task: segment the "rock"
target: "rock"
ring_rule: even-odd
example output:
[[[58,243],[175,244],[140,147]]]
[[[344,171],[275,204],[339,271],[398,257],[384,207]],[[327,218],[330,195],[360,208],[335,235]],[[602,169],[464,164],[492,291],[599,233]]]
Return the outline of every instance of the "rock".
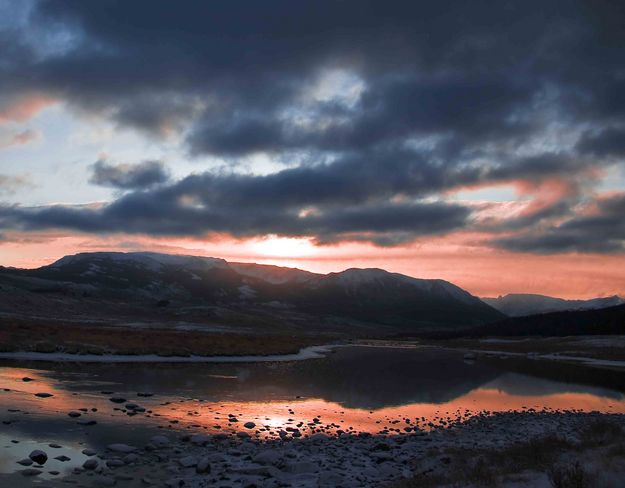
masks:
[[[167,436],[163,435],[155,435],[157,436],[153,436],[150,440],[150,443],[157,447],[161,447],[169,445],[171,442],[169,438]]]
[[[110,401],[117,404],[125,403],[126,401],[126,399],[121,397],[113,397],[109,398]]]
[[[61,455],[54,458],[54,459],[62,462],[66,462],[71,460],[72,459],[65,455]]]
[[[82,466],[85,470],[94,470],[98,467],[99,463],[97,459],[92,458],[85,461]]]
[[[283,473],[275,467],[271,466],[245,466],[238,468],[233,468],[232,471],[236,473],[258,476],[264,476],[276,478],[280,477]]]
[[[136,447],[120,443],[115,443],[107,446],[107,449],[114,452],[128,453],[136,451],[137,449]]]
[[[49,471],[48,473],[55,476],[60,474],[60,472],[55,470],[51,470],[53,471]]]
[[[191,436],[190,441],[195,444],[198,445],[204,445],[210,441],[210,437],[209,435],[201,434],[198,434]]]
[[[209,458],[205,457],[200,459],[197,463],[196,468],[196,472],[201,474],[203,473],[207,474],[211,472],[211,467],[210,463]]]
[[[19,464],[23,466],[30,466],[34,463],[33,462],[32,460],[27,458],[28,459],[23,459],[19,461],[17,461],[17,464]]]
[[[130,481],[134,480],[134,477],[129,475],[121,474],[116,474],[115,477],[116,480],[125,481]]]
[[[344,484],[344,480],[342,476],[337,473],[330,471],[327,471],[320,473],[318,480],[320,484],[325,484],[329,486],[341,486]]]
[[[48,445],[50,448],[59,449],[57,448],[62,448],[62,446],[58,444],[54,443],[52,443]]]
[[[23,377],[22,380],[24,382],[28,382],[33,381],[35,380],[29,377]]]
[[[248,429],[252,429],[255,428],[256,424],[253,422],[246,422],[244,425],[244,427]]]
[[[246,432],[242,431],[238,431],[236,435],[240,438],[242,439],[246,439],[250,437],[250,435]]]
[[[390,451],[391,448],[390,447],[387,443],[382,442],[378,442],[370,449],[373,451]]]
[[[192,456],[185,456],[187,457],[181,458],[178,461],[181,466],[187,468],[195,466],[199,463],[196,457]]]
[[[179,488],[185,485],[185,484],[184,480],[177,478],[173,478],[175,479],[170,479],[165,481],[165,486],[169,488]]]
[[[93,420],[83,420],[76,422],[80,425],[85,426],[92,426],[97,424],[97,421]]]
[[[29,477],[36,476],[42,473],[42,471],[38,469],[32,468],[27,468],[29,469],[22,470],[20,471],[23,476],[27,476]]]
[[[98,486],[102,486],[106,487],[115,486],[116,482],[117,481],[113,478],[108,476],[99,476],[94,479],[94,483]]]
[[[131,464],[136,462],[140,459],[139,456],[133,453],[131,453],[127,455],[122,459],[125,464]]]
[[[295,462],[286,464],[286,470],[291,473],[295,474],[312,473],[318,471],[318,467],[315,463],[304,461],[299,462]]]
[[[68,414],[69,417],[76,418],[81,416],[82,414],[80,412],[74,411],[70,411]]]
[[[117,468],[125,465],[124,461],[123,461],[120,459],[111,459],[106,461],[106,466],[108,466],[110,468]]]
[[[260,464],[267,465],[273,465],[279,462],[282,458],[281,454],[274,450],[266,450],[261,452],[253,457],[253,461]]]
[[[96,451],[92,449],[86,448],[81,451],[82,453],[83,454],[90,457],[91,456],[93,456],[97,454],[97,451]]]
[[[45,464],[48,458],[47,454],[43,451],[39,450],[35,450],[30,453],[29,458],[35,462],[41,465]]]
[[[37,393],[33,394],[37,397],[42,398],[48,398],[53,396],[53,394],[42,392],[44,393]]]

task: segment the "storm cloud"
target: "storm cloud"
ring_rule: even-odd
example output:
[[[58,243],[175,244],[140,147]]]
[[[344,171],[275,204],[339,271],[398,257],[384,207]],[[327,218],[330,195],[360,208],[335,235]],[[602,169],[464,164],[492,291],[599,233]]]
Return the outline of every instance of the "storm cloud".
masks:
[[[159,161],[146,161],[135,165],[121,164],[111,164],[104,160],[98,160],[92,166],[92,174],[90,180],[91,184],[113,187],[119,189],[136,189],[145,188],[165,182],[169,179],[169,175],[163,163]]]
[[[500,247],[514,251],[550,254],[556,252],[584,252],[612,253],[625,251],[625,194],[620,194],[596,202],[596,207],[587,215],[579,215],[566,220],[561,224],[536,231],[532,231],[510,238],[499,239],[495,243]]]
[[[0,228],[66,228],[89,232],[133,232],[160,235],[194,235],[219,231],[239,236],[274,234],[312,237],[321,243],[347,239],[393,245],[428,235],[479,228],[471,205],[446,199],[451,191],[505,184],[543,188],[557,180],[566,191],[528,213],[489,227],[489,232],[507,234],[493,243],[511,250],[613,252],[620,249],[617,235],[607,236],[603,247],[584,231],[591,226],[576,209],[593,197],[591,186],[579,183],[622,163],[625,103],[622,61],[625,57],[625,13],[616,3],[605,1],[555,1],[501,2],[327,1],[203,2],[132,1],[31,0],[14,23],[0,26],[0,87],[0,120],[26,120],[54,100],[68,107],[107,118],[122,128],[135,130],[154,139],[179,141],[180,151],[198,163],[197,172],[172,182],[160,162],[118,165],[97,161],[90,182],[127,192],[100,207],[3,207]],[[286,165],[267,175],[240,171],[244,160],[259,154]],[[208,171],[202,163],[216,157],[227,169]]]

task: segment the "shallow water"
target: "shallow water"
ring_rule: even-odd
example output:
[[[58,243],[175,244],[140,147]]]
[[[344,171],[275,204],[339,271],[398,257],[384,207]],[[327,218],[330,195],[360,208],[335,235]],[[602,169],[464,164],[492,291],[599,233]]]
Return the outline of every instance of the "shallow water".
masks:
[[[0,484],[11,481],[12,486],[27,486],[60,476],[83,463],[86,458],[81,452],[86,447],[101,451],[110,443],[120,442],[142,446],[152,435],[166,431],[211,432],[242,431],[244,422],[253,421],[257,427],[249,433],[262,437],[276,436],[280,429],[299,426],[302,433],[348,431],[399,434],[483,411],[517,410],[535,408],[596,410],[606,412],[625,412],[625,372],[598,369],[585,366],[524,359],[481,358],[473,363],[464,362],[462,353],[432,348],[354,347],[339,348],[325,358],[294,362],[234,364],[87,364],[1,361],[0,367]],[[17,463],[35,449],[44,449],[49,457],[42,474],[32,481],[16,473],[25,468]],[[138,404],[147,410],[130,417],[124,406],[129,402]],[[128,401],[118,405],[110,401],[113,396],[123,397]],[[62,453],[72,460],[63,462],[52,459]],[[41,398],[34,395],[40,392],[52,393],[53,397]],[[67,413],[78,410],[82,417],[70,418]],[[95,420],[97,425],[79,425],[84,420]],[[62,448],[49,448],[50,443],[62,444]],[[60,475],[51,475],[49,471],[61,471]],[[30,377],[34,381],[24,382],[23,377]],[[137,396],[147,392],[154,396]]]

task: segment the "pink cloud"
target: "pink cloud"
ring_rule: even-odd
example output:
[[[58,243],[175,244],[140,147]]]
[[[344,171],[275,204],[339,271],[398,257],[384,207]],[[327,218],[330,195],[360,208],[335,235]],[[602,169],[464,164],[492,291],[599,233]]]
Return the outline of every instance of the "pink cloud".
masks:
[[[29,120],[42,110],[56,102],[54,98],[41,93],[30,93],[32,94],[23,95],[13,98],[0,99],[0,124],[10,122],[24,122]]]

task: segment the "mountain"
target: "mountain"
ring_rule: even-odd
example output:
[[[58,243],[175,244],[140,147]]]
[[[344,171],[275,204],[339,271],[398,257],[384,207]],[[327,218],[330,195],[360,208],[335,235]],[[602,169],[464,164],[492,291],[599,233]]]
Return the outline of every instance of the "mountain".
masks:
[[[292,268],[269,265],[262,265],[254,263],[229,262],[229,266],[239,274],[245,276],[257,278],[272,284],[294,283],[303,283],[321,275],[296,268]]]
[[[504,296],[500,296],[496,298],[482,298],[483,301],[508,316],[514,317],[559,311],[576,310],[586,310],[599,309],[619,305],[625,303],[621,297],[615,295],[613,296],[597,298],[586,300],[570,300],[535,294],[509,294]]]
[[[625,334],[625,304],[611,307],[593,310],[567,311],[554,312],[520,317],[512,317],[493,323],[478,327],[471,331],[467,331],[466,336],[563,336],[586,335],[620,335]]]
[[[47,266],[32,270],[0,268],[0,313],[45,316],[54,309],[57,316],[81,320],[90,315],[92,320],[122,314],[137,322],[143,315],[152,317],[156,306],[163,309],[158,320],[202,324],[260,327],[298,327],[308,330],[336,327],[365,327],[371,330],[476,326],[504,318],[502,314],[464,290],[446,281],[418,279],[380,269],[349,269],[340,273],[318,274],[297,269],[247,263],[231,263],[217,258],[138,252],[131,253],[99,252],[67,256]]]

